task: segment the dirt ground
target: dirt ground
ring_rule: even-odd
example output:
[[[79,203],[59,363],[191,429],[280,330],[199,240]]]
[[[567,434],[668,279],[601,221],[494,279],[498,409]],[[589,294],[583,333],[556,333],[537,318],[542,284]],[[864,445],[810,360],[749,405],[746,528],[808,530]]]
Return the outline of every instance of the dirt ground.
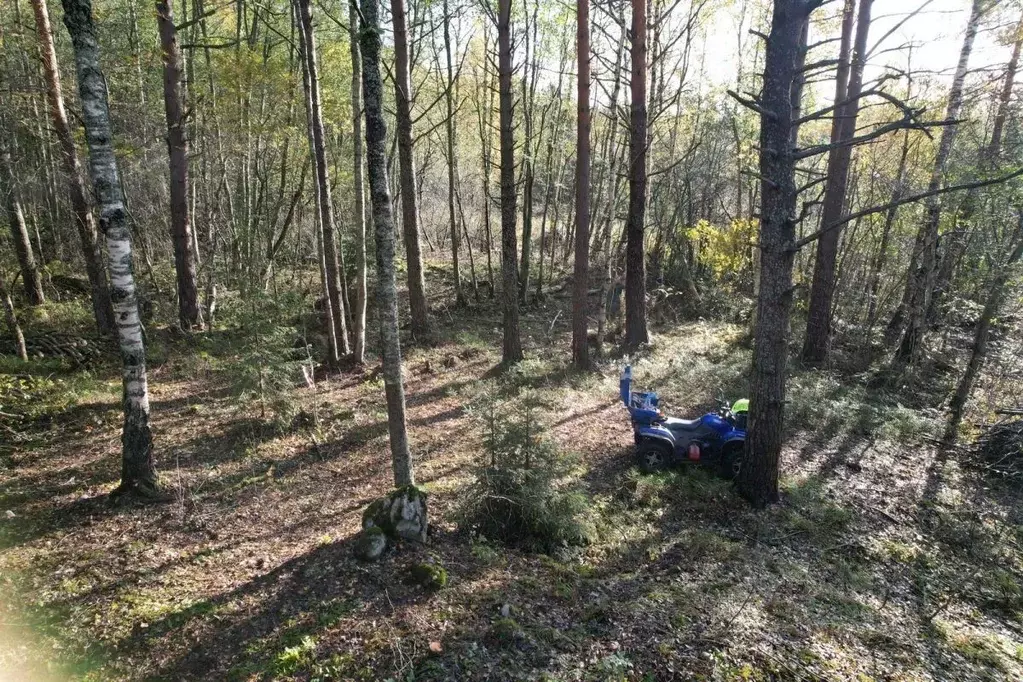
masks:
[[[341,374],[292,392],[307,416],[302,426],[282,432],[268,424],[256,403],[240,404],[221,380],[216,358],[199,356],[181,340],[150,371],[157,462],[172,503],[111,506],[106,497],[119,472],[119,379],[113,367],[34,377],[20,390],[46,406],[6,427],[0,457],[0,680],[1023,680],[1023,507],[1010,487],[984,479],[955,453],[941,458],[927,444],[937,420],[873,395],[862,378],[839,378],[824,372],[795,375],[790,398],[792,433],[783,461],[785,502],[759,514],[748,509],[726,482],[698,469],[640,477],[631,463],[631,431],[617,399],[618,363],[609,361],[595,375],[579,376],[565,370],[568,318],[564,298],[532,305],[525,314],[527,361],[511,378],[496,373],[499,318],[484,310],[439,313],[442,343],[406,352],[408,422],[418,481],[428,492],[433,529],[429,546],[402,545],[373,565],[355,561],[351,547],[366,504],[392,487],[382,383],[371,371]],[[591,497],[596,536],[589,546],[541,557],[460,533],[456,510],[482,452],[480,427],[470,412],[477,395],[498,384],[543,392],[553,405],[544,418],[561,449],[580,458],[576,474]],[[738,398],[749,358],[737,326],[696,321],[658,329],[654,345],[636,365],[636,382],[659,389],[674,413],[695,417],[719,391]],[[449,586],[430,593],[406,580],[409,566],[429,558],[449,570]],[[47,393],[31,394],[45,377]]]

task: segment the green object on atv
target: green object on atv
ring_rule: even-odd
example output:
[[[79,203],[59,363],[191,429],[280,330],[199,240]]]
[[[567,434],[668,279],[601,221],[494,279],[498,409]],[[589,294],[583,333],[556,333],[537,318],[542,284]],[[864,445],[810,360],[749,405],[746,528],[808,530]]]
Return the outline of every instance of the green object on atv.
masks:
[[[732,413],[749,412],[749,400],[744,398],[735,401],[731,408]]]

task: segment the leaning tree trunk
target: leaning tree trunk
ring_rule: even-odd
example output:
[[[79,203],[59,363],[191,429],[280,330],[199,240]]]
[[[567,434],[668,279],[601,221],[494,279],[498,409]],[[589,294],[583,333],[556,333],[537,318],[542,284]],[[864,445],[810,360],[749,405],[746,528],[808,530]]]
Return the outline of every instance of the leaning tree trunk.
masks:
[[[171,232],[174,250],[180,325],[185,330],[200,328],[203,323],[198,297],[195,254],[192,249],[193,238],[188,206],[189,194],[188,144],[185,127],[185,114],[181,86],[181,59],[171,2],[167,0],[156,0],[156,10],[163,60],[164,101],[167,126],[167,140],[169,155]]]
[[[1003,265],[997,270],[983,310],[978,321],[969,361],[950,404],[950,416],[943,439],[944,444],[950,445],[955,442],[962,419],[966,404],[972,392],[975,381],[981,370],[986,358],[991,328],[1003,301],[1006,287],[1015,265],[1023,255],[1023,215],[1021,215],[1018,242]]]
[[[802,351],[802,360],[810,365],[819,365],[825,362],[828,354],[832,329],[832,312],[836,281],[836,269],[841,229],[832,229],[822,234],[818,242],[810,298],[806,331]],[[851,68],[845,65],[848,53],[840,64],[836,94],[836,115],[833,120],[831,140],[833,144],[845,142],[855,137],[865,63],[873,0],[860,0]],[[838,221],[843,216],[852,155],[852,146],[847,144],[833,150],[828,157],[827,180],[820,224],[826,227]],[[847,31],[851,31],[851,20],[843,22],[843,48],[848,43]],[[850,12],[855,2],[848,0],[845,11]],[[842,82],[847,74],[848,82]]]
[[[5,194],[5,202],[12,239],[20,268],[23,287],[29,305],[41,305],[45,300],[40,272],[36,262],[17,187],[17,181],[13,172],[11,154],[5,145],[0,152],[0,193]]]
[[[968,230],[973,221],[977,207],[980,190],[975,188],[968,191],[955,218],[955,226],[943,240],[946,244],[936,275],[926,319],[929,328],[933,325],[943,298],[948,293],[957,267],[968,246],[969,238]],[[998,100],[989,144],[980,150],[978,166],[981,172],[989,173],[997,169],[1005,123],[1007,118],[1015,84],[1015,78],[1019,64],[1020,53],[1023,42],[1022,25],[1017,25],[1013,51],[1007,66]]]
[[[413,128],[411,110],[410,61],[404,0],[390,0],[394,38],[396,129],[399,163],[399,179],[402,208],[402,224],[406,254],[412,337],[421,340],[428,340],[431,332],[420,242],[413,146]]]
[[[935,195],[926,200],[926,216],[917,236],[907,278],[907,285],[902,307],[908,320],[902,340],[894,358],[896,364],[912,363],[917,360],[925,331],[927,314],[930,304],[936,271],[939,227],[942,209],[940,196]],[[990,4],[984,0],[973,0],[971,13],[967,26],[956,71],[950,91],[944,120],[953,121],[958,118],[963,98],[963,86],[972,49],[981,16]],[[928,190],[937,192],[942,185],[954,142],[959,129],[958,125],[943,126]]]
[[[627,347],[634,348],[649,341],[646,316],[644,229],[647,183],[647,108],[646,83],[647,79],[646,48],[646,0],[632,0],[632,41],[631,52],[632,66],[631,89],[632,95],[630,137],[629,208],[626,229],[627,244],[626,253],[625,307],[626,311],[625,342]]]
[[[503,363],[508,364],[515,363],[523,359],[519,327],[516,206],[515,165],[514,152],[512,82],[511,16],[511,0],[499,0],[498,15],[500,136],[500,161],[502,256],[503,338]]]
[[[742,466],[737,481],[739,492],[759,509],[778,499],[779,467],[783,435],[787,350],[793,290],[792,277],[794,258],[797,192],[795,177],[794,147],[791,143],[793,122],[792,84],[797,77],[802,50],[801,33],[813,6],[805,0],[775,0],[770,35],[767,40],[761,101],[760,170],[761,179],[760,276],[750,397],[749,429]]]
[[[387,179],[386,156],[386,127],[383,110],[383,89],[379,66],[381,43],[378,13],[378,0],[361,0],[362,20],[360,42],[362,50],[363,82],[365,100],[367,156],[376,247],[377,281],[377,301],[383,360],[383,372],[388,413],[388,426],[395,484],[399,487],[414,483],[413,463],[410,453],[406,427],[404,390],[402,380],[394,258],[395,254],[394,226]]]
[[[64,21],[72,40],[92,178],[99,214],[99,226],[106,239],[113,306],[117,325],[122,364],[124,422],[122,438],[122,460],[121,481],[115,493],[134,492],[151,497],[159,490],[153,458],[145,353],[132,267],[132,244],[113,144],[105,78],[100,68],[99,46],[92,16],[91,0],[61,0],[65,14]]]
[[[5,320],[11,334],[14,339],[18,356],[22,361],[27,362],[28,358],[25,340],[22,330],[18,321],[13,302],[6,287],[3,273],[0,273],[0,304],[3,307]]]
[[[54,46],[52,30],[45,0],[32,0],[35,17],[40,54],[44,72],[49,103],[55,131],[60,145],[64,167],[68,177],[68,186],[71,204],[80,241],[90,288],[92,307],[98,330],[103,334],[111,334],[116,331],[111,303],[107,273],[103,265],[103,254],[85,186],[74,140],[64,105],[58,64]]]
[[[312,153],[318,189],[318,208],[323,236],[323,252],[327,281],[327,293],[339,356],[347,356],[350,352],[342,293],[342,288],[337,243],[334,223],[332,198],[326,154],[326,145],[321,103],[314,31],[309,0],[296,0],[299,26],[305,48],[303,52],[308,76],[310,125],[312,134]]]
[[[353,312],[353,334],[354,340],[353,357],[354,363],[361,364],[365,361],[367,293],[367,273],[365,233],[366,218],[365,213],[364,157],[362,121],[361,55],[359,51],[358,18],[358,11],[354,2],[349,2],[349,15],[350,46],[352,63],[351,99],[353,131],[353,157],[354,226],[356,253],[356,293],[355,308]]]

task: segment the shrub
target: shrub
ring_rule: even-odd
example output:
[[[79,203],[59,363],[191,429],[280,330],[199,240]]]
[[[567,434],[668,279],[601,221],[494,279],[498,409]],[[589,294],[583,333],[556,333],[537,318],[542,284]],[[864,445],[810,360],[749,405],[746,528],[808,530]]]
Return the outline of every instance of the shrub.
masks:
[[[253,299],[245,305],[245,311],[238,310],[237,328],[233,332],[230,347],[234,355],[224,364],[234,392],[242,407],[258,402],[261,419],[271,419],[279,430],[289,429],[299,411],[291,392],[301,382],[303,371],[311,371],[312,362],[308,345],[296,340],[296,330],[290,323],[293,311],[301,302],[283,295],[280,299]]]
[[[572,464],[545,435],[537,415],[542,403],[537,393],[528,392],[522,399],[501,406],[490,396],[484,397],[475,411],[484,427],[483,441],[485,460],[475,471],[475,479],[470,485],[460,511],[461,526],[482,537],[543,552],[570,545],[586,544],[591,534],[591,525],[587,516],[590,501],[580,488],[567,480]]]

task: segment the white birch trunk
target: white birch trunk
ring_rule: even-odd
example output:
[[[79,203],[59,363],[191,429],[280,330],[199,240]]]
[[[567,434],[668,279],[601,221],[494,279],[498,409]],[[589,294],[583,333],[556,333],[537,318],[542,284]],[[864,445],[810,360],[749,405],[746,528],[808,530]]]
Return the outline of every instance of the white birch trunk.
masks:
[[[149,405],[144,343],[132,267],[132,245],[113,143],[105,79],[100,67],[99,47],[92,15],[91,0],[62,0],[65,15],[64,20],[73,44],[80,97],[89,152],[89,163],[99,214],[99,227],[106,240],[112,299],[122,363],[124,423],[122,437],[122,463],[121,482],[114,494],[134,492],[152,497],[157,491],[157,480],[152,451],[152,437],[149,422]]]

